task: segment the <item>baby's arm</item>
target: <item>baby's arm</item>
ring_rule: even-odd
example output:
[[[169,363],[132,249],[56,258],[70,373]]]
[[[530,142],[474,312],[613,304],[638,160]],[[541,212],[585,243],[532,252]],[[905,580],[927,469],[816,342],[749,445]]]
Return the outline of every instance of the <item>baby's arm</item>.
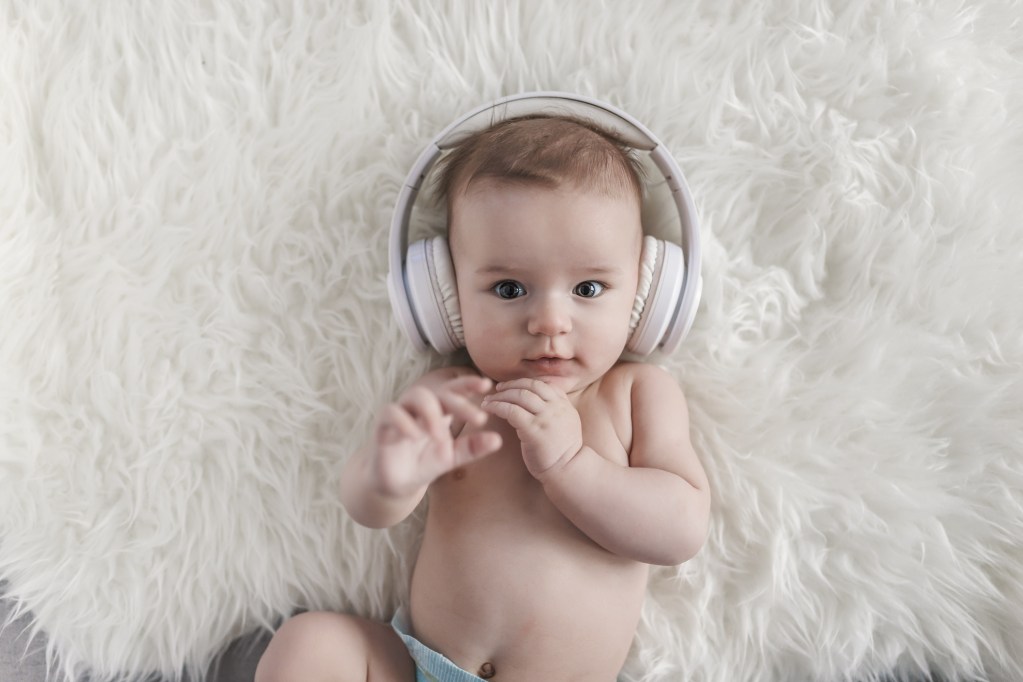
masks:
[[[690,442],[687,405],[681,390],[668,374],[651,365],[630,365],[633,438],[629,466],[622,466],[602,456],[579,439],[569,454],[558,456],[566,442],[561,442],[563,432],[578,434],[577,420],[554,416],[565,411],[562,401],[548,397],[540,386],[541,396],[530,389],[528,398],[514,397],[515,407],[483,404],[490,411],[520,423],[523,428],[516,427],[523,443],[525,457],[532,448],[543,449],[553,441],[559,444],[532,473],[541,482],[549,498],[561,512],[596,543],[615,554],[651,564],[674,565],[686,561],[696,554],[706,538],[709,519],[710,495],[708,481]],[[546,436],[540,431],[530,435],[531,423],[547,424]]]
[[[629,467],[621,467],[586,447],[562,467],[551,472],[543,481],[547,494],[561,511],[596,542],[612,552],[651,564],[675,565],[691,559],[703,545],[708,531],[710,500],[709,483],[690,441],[688,411],[683,393],[672,377],[653,365],[631,365],[634,372],[631,393],[633,437]]]
[[[375,528],[389,527],[403,520],[415,509],[432,481],[445,473],[497,450],[502,442],[498,434],[486,431],[465,435],[458,435],[465,423],[481,426],[486,422],[487,415],[472,398],[489,390],[491,381],[464,369],[446,368],[428,374],[402,393],[395,402],[384,406],[379,412],[371,440],[346,461],[341,480],[341,500],[349,514],[360,524]]]

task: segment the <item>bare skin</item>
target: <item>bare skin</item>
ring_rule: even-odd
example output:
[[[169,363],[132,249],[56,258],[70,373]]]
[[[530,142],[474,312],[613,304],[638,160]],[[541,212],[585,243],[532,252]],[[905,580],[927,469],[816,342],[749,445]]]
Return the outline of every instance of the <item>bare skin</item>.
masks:
[[[496,680],[614,680],[625,661],[638,622],[650,564],[672,565],[688,560],[701,547],[707,532],[709,493],[706,477],[690,442],[685,398],[672,377],[650,365],[621,363],[638,269],[638,205],[627,200],[531,187],[492,186],[465,195],[453,217],[453,234],[463,235],[458,221],[474,226],[473,239],[455,239],[452,244],[467,344],[475,368],[445,368],[426,375],[380,412],[372,441],[348,460],[342,481],[342,500],[355,521],[371,527],[387,527],[404,520],[428,493],[429,505],[423,541],[412,578],[409,607],[415,636],[466,670]],[[384,625],[337,614],[306,614],[283,625],[257,670],[257,680],[413,680],[415,675],[403,643]]]

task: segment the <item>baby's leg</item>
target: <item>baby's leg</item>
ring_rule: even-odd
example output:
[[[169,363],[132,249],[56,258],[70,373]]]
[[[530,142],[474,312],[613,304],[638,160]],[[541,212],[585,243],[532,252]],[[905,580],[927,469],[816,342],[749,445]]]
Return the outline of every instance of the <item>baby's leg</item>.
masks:
[[[412,682],[415,678],[415,668],[405,645],[389,625],[352,616],[326,612],[311,612],[292,617],[281,626],[270,642],[257,667],[255,682]]]

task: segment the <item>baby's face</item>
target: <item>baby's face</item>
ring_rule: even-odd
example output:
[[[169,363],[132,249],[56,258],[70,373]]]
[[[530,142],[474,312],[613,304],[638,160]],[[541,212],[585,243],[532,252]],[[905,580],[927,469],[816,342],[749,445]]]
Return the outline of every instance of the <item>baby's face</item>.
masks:
[[[570,394],[586,387],[615,365],[629,337],[629,321],[636,294],[642,233],[638,198],[613,198],[572,188],[552,189],[482,180],[455,201],[451,217],[450,241],[467,351],[481,373],[497,382],[526,377],[545,380]]]

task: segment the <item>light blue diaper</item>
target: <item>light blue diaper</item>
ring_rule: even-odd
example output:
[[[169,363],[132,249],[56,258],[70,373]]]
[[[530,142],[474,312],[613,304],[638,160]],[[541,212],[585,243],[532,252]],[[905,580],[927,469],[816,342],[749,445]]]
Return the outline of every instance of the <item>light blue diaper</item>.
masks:
[[[428,647],[411,635],[411,626],[407,610],[403,606],[397,612],[391,622],[393,628],[403,641],[416,665],[416,682],[483,682],[483,679],[458,667],[450,660],[440,653]]]

